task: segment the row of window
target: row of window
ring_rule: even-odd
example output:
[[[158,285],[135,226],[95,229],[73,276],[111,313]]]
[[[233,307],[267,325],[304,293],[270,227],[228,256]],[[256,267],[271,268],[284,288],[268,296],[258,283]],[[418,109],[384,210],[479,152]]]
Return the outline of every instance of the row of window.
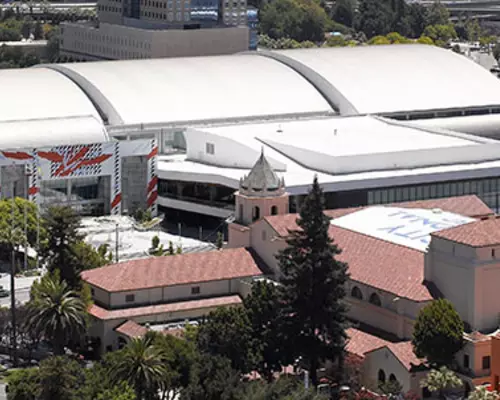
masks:
[[[121,7],[106,6],[102,5],[98,5],[98,11],[104,12],[108,12],[121,13],[122,11]]]
[[[148,58],[148,55],[140,52],[132,51],[128,51],[124,49],[102,46],[95,45],[85,42],[75,41],[74,44],[74,50],[80,51],[82,53],[87,53],[105,56],[106,57],[113,57],[123,59],[139,59]],[[73,49],[66,49],[70,51]]]
[[[379,295],[376,293],[372,293],[370,296],[368,301],[372,304],[381,307],[382,304]],[[354,286],[351,291],[351,296],[356,299],[363,300],[363,295],[360,289],[356,286]]]
[[[160,20],[167,20],[171,22],[174,21],[174,13],[172,12],[168,12],[167,14],[161,13],[157,13],[145,11],[141,11],[141,16],[148,18],[150,18]],[[184,13],[178,12],[175,15],[175,21],[188,21],[190,20],[190,16],[189,12]]]
[[[234,1],[231,3],[227,1],[224,4],[224,8],[227,9],[232,5],[233,8],[237,8],[240,6],[246,8],[246,4],[247,4],[246,0],[241,0],[240,2],[236,1]]]
[[[198,295],[201,293],[201,289],[200,286],[194,286],[192,287],[191,288],[191,295]],[[125,296],[125,300],[128,304],[129,303],[135,302],[135,294],[129,294]]]
[[[173,1],[171,0],[166,1],[168,2],[163,1],[141,0],[141,5],[145,7],[151,7],[161,9],[169,9],[173,8]],[[184,8],[186,9],[190,8],[190,2],[186,0],[184,2]],[[176,0],[176,8],[180,8],[181,6],[181,2],[180,0]]]
[[[406,186],[383,189],[368,191],[368,205],[377,204],[384,204],[405,201],[410,201],[457,196],[472,194],[476,194],[480,197],[492,208],[496,210],[500,207],[498,203],[498,196],[500,193],[500,178],[486,178],[484,179],[462,181],[446,182],[425,185],[411,186]]]
[[[491,357],[489,356],[483,356],[482,359],[482,369],[485,370],[489,370],[491,367]],[[470,358],[468,354],[464,354],[463,359],[463,367],[469,369],[470,367]]]
[[[90,41],[101,43],[126,46],[133,47],[139,49],[144,49],[151,50],[151,43],[145,42],[127,37],[123,37],[107,35],[103,35],[98,32],[77,29],[75,32],[76,37],[84,39],[89,42]]]

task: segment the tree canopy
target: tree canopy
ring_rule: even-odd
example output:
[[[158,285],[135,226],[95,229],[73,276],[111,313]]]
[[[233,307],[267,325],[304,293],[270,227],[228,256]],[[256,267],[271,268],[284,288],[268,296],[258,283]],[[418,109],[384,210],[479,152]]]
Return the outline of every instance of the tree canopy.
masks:
[[[346,315],[347,307],[344,301],[345,293],[345,284],[348,278],[347,265],[335,258],[341,251],[329,236],[330,218],[324,214],[324,197],[316,176],[312,187],[302,206],[297,222],[299,229],[291,231],[286,241],[287,246],[277,257],[282,276],[280,283],[280,297],[283,307],[284,333],[289,337],[288,341],[294,344],[290,350],[295,357],[301,357],[309,370],[313,385],[317,384],[316,372],[321,361],[327,358],[342,364],[346,339],[345,329],[347,324]]]
[[[452,363],[454,356],[464,345],[464,324],[451,302],[445,299],[439,299],[433,301],[419,312],[414,328],[412,343],[414,347],[415,354],[419,357],[426,357],[429,362],[438,365],[449,365]]]

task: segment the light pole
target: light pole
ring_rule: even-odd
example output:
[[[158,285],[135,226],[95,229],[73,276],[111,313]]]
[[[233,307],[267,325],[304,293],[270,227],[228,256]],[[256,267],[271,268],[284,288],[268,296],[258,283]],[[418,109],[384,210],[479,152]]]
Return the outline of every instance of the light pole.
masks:
[[[11,216],[12,220],[11,227],[11,245],[12,249],[11,256],[11,275],[10,279],[11,301],[11,336],[12,358],[13,363],[15,368],[17,365],[17,335],[16,318],[15,285],[15,274],[16,270],[15,265],[15,209],[14,184],[14,180],[12,180],[11,185],[11,194],[12,198],[11,203]]]
[[[117,264],[119,261],[119,225],[120,224],[116,223],[116,229],[115,246],[115,258]]]

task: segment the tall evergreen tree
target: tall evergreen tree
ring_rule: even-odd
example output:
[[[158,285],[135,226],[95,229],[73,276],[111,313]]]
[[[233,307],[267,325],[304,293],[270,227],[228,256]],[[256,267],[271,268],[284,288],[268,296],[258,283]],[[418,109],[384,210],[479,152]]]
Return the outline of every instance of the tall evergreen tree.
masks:
[[[346,281],[348,277],[347,264],[334,259],[341,251],[329,236],[330,218],[324,214],[324,197],[316,176],[312,187],[302,206],[297,222],[299,229],[290,231],[287,240],[287,247],[277,255],[282,275],[280,293],[284,314],[284,333],[293,339],[295,356],[300,356],[309,369],[312,384],[317,385],[317,371],[322,360],[329,359],[342,363],[346,338],[346,315],[347,307],[344,302]]]

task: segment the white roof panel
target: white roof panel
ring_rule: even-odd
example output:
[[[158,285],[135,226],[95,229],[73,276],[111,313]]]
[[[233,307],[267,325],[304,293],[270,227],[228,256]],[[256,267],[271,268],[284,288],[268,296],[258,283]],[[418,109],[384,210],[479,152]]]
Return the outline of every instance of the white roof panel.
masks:
[[[474,219],[456,214],[440,210],[418,209],[409,209],[393,207],[372,206],[333,220],[330,224],[346,229],[393,243],[421,251],[426,251],[431,239],[430,234],[437,231],[468,223],[474,221]]]
[[[108,114],[110,125],[128,124],[143,124],[189,122],[252,118],[270,116],[333,112],[328,103],[314,87],[304,78],[290,68],[272,59],[249,54],[226,56],[201,57],[78,63],[59,65],[53,67],[73,78],[93,97],[95,102]]]
[[[79,116],[92,116],[101,121],[98,113],[87,96],[72,81],[56,71],[44,68],[29,68],[27,69],[9,69],[0,71],[0,121],[23,121],[35,119],[65,118]],[[0,139],[2,132],[0,130]]]
[[[363,46],[358,47],[284,50],[273,52],[282,62],[304,66],[307,70],[324,78],[323,89],[327,92],[339,94],[333,100],[345,103],[343,108],[352,110],[352,113],[389,113],[409,111],[475,107],[493,105],[500,105],[500,81],[487,70],[462,55],[434,46],[411,44],[407,45]]]

